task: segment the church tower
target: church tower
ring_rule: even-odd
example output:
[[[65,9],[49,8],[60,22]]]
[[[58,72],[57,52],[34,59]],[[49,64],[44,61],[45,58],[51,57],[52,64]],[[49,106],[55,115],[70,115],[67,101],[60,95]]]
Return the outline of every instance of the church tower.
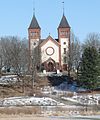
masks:
[[[29,44],[29,48],[30,52],[37,46],[38,46],[41,36],[41,29],[39,25],[35,16],[34,14],[33,17],[29,27],[28,30]]]
[[[67,58],[69,57],[67,57],[70,45],[70,27],[66,18],[64,14],[64,12],[60,23],[58,27],[58,39],[61,46],[60,50],[61,48],[60,52],[61,50],[61,64],[62,70],[67,70],[68,64]]]

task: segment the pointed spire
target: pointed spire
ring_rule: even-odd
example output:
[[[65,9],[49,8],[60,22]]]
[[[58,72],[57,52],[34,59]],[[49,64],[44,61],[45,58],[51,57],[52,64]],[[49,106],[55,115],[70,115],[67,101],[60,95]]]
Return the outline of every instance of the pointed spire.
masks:
[[[33,0],[33,17],[30,24],[29,29],[41,29],[35,16],[35,0]]]
[[[69,24],[64,14],[63,15],[61,21],[58,28],[70,28]]]
[[[39,25],[35,16],[34,14],[31,22],[31,23],[29,27],[29,29],[41,29]]]
[[[64,5],[64,1],[62,2],[63,4],[63,15],[60,23],[58,28],[70,28],[69,24],[64,14],[65,10]]]

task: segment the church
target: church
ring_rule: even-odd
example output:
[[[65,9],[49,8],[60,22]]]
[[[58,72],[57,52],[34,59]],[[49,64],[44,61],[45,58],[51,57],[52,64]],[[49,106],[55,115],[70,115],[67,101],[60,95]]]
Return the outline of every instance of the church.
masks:
[[[41,28],[37,20],[35,15],[33,15],[33,17],[29,26],[28,31],[29,48],[30,53],[34,48],[38,46],[40,47],[41,55],[41,63],[44,68],[47,72],[52,72],[57,70],[62,71],[67,71],[68,69],[68,62],[67,57],[68,59],[68,54],[67,54],[69,50],[70,44],[70,26],[67,20],[65,14],[64,16],[64,12],[61,19],[61,20],[57,29],[58,31],[58,37],[57,39],[53,38],[50,34],[47,38],[43,39],[41,37]]]

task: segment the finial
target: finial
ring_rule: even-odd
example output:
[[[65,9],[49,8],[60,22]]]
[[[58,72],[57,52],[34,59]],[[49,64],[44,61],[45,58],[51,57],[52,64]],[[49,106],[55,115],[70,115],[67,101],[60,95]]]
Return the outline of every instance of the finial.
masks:
[[[35,16],[35,0],[33,0],[33,16]]]
[[[49,35],[50,37],[50,33],[49,31]]]
[[[63,16],[64,14],[64,9],[65,11],[64,6],[64,1],[62,2],[63,6]]]
[[[33,8],[33,16],[35,16],[35,8]]]

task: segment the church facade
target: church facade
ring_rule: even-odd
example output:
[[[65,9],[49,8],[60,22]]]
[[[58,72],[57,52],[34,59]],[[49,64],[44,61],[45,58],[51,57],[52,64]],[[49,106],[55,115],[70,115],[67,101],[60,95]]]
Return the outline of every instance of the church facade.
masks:
[[[58,31],[58,39],[51,38],[53,37],[50,35],[45,39],[41,39],[41,29],[35,16],[34,14],[32,20],[28,29],[29,48],[30,54],[33,49],[34,51],[34,48],[38,46],[40,47],[41,55],[41,64],[46,71],[49,72],[59,70],[66,71],[68,68],[68,62],[67,60],[68,56],[67,52],[68,53],[70,45],[70,27],[66,18],[64,14],[63,15],[61,19],[60,23],[57,29]]]

